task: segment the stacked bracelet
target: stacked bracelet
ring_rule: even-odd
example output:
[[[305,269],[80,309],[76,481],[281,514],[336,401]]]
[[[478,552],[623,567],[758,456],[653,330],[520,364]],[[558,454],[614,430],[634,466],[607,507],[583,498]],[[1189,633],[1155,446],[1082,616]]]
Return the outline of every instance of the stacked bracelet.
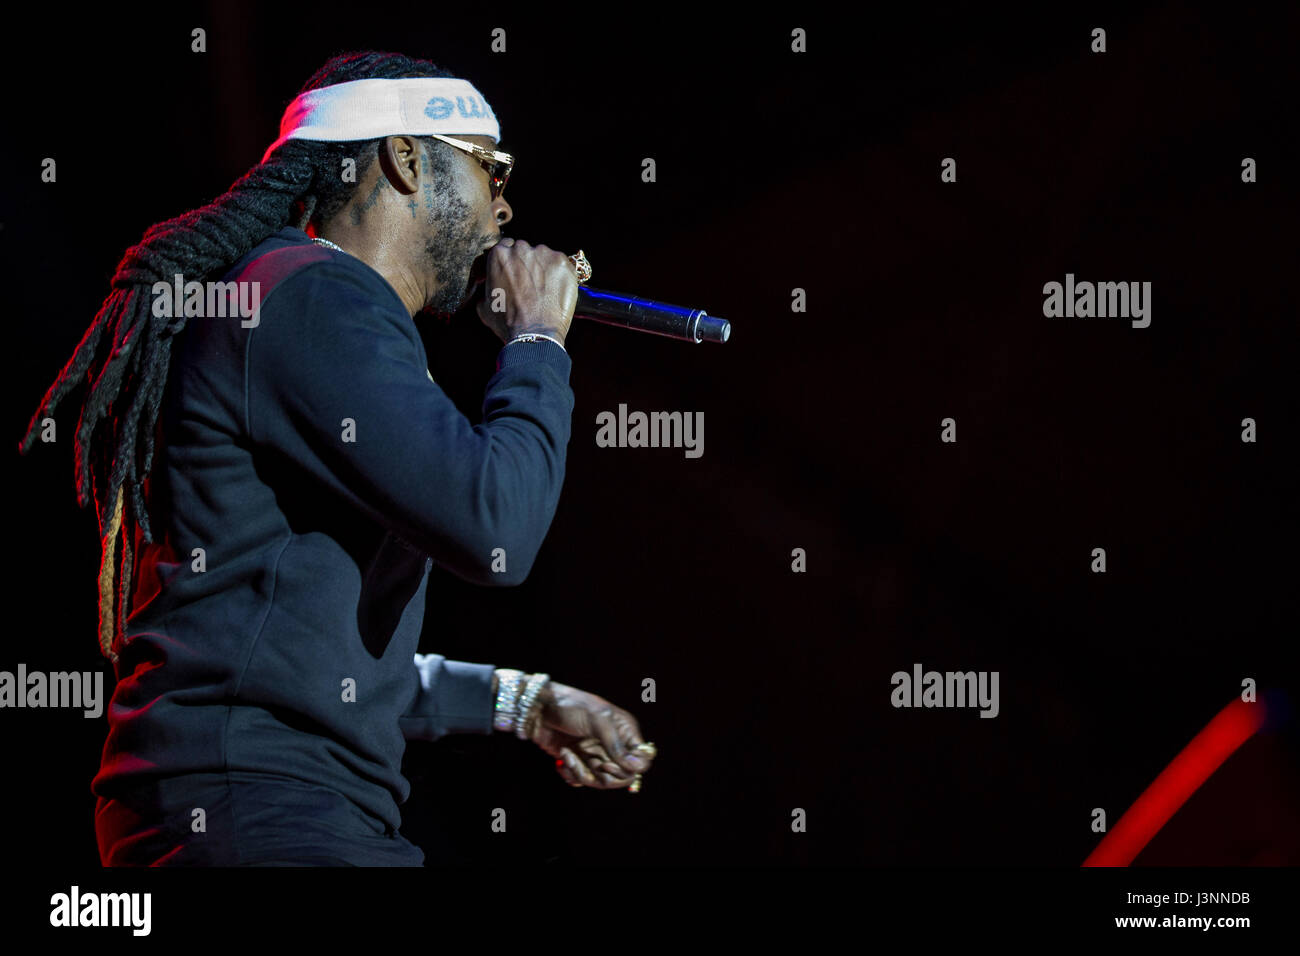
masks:
[[[521,739],[527,739],[527,731],[541,709],[540,692],[549,681],[549,675],[542,673],[528,675],[517,669],[496,668],[495,672],[497,679],[497,694],[495,703],[493,724],[494,730],[515,734]]]
[[[542,673],[536,673],[529,676],[527,686],[520,700],[517,718],[515,724],[515,734],[520,739],[528,739],[527,732],[530,724],[535,717],[541,706],[539,696],[542,689],[549,680],[549,675]]]
[[[496,672],[498,687],[494,711],[494,730],[510,733],[514,731],[519,698],[526,675],[521,670],[498,668]]]
[[[513,344],[517,342],[532,342],[541,339],[547,340],[559,345],[567,354],[567,350],[561,342],[557,339],[548,335],[540,333],[523,333],[516,336],[506,343],[506,345]]]

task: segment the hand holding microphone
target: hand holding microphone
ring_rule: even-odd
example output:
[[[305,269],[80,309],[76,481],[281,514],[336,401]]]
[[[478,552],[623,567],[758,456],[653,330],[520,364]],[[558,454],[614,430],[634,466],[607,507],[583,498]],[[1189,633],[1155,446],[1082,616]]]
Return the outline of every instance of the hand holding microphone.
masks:
[[[505,238],[488,252],[488,294],[476,306],[481,319],[504,341],[525,331],[549,334],[563,342],[574,316],[690,342],[726,343],[730,336],[730,322],[702,311],[609,291],[579,286],[591,277],[591,267],[581,250],[574,256],[566,256],[543,245],[532,247],[522,241]],[[496,288],[506,288],[506,313],[492,312],[491,305]],[[547,331],[552,325],[563,332]]]
[[[546,334],[564,343],[574,316],[578,292],[578,280],[574,264],[567,255],[543,245],[531,245],[521,240],[504,237],[486,253],[486,278],[483,298],[475,306],[481,320],[505,343],[526,331]],[[493,304],[503,302],[504,311],[494,311]],[[503,296],[495,295],[497,289],[505,290]]]

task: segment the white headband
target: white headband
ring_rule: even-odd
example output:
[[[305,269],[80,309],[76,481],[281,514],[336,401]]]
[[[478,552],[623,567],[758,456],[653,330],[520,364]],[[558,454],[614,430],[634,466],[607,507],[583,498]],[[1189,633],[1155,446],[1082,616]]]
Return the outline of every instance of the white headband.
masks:
[[[370,139],[399,134],[421,135],[438,134],[484,135],[499,141],[499,123],[481,93],[468,81],[457,78],[408,78],[404,79],[369,79],[347,82],[311,90],[298,96],[289,104],[282,118],[279,138],[267,149],[262,161],[266,161],[272,152],[290,138],[333,142]]]

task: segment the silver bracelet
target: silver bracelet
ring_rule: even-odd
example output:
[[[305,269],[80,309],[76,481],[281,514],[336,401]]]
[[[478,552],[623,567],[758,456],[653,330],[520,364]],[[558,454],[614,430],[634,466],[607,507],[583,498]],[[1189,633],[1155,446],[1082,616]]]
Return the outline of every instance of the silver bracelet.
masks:
[[[508,733],[513,732],[519,696],[526,674],[518,669],[499,668],[495,670],[498,686],[494,710],[494,730]]]
[[[544,673],[536,673],[529,676],[528,683],[520,702],[515,727],[515,734],[520,739],[527,739],[526,729],[536,710],[540,709],[539,695],[542,689],[549,680],[549,675]]]
[[[522,333],[504,344],[508,345],[517,342],[532,342],[541,339],[547,340],[553,342],[558,345],[568,353],[563,344],[557,339],[548,335],[540,333]]]

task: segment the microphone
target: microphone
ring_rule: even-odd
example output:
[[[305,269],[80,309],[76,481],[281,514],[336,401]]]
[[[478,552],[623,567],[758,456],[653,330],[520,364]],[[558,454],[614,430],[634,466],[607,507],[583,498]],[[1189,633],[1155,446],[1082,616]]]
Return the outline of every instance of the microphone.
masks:
[[[715,316],[708,316],[705,311],[676,306],[614,292],[579,286],[574,317],[597,321],[607,324],[696,343],[704,341],[726,343],[730,335],[730,322]]]

